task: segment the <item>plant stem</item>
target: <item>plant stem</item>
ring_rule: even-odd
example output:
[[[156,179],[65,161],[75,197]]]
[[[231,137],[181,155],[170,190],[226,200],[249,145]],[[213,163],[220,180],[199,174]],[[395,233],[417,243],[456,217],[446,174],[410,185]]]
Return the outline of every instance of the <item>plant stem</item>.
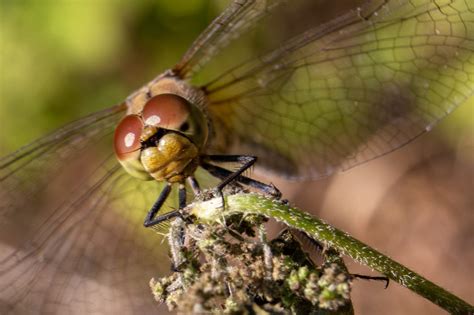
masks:
[[[207,221],[215,221],[234,213],[260,214],[284,223],[288,226],[302,231],[323,244],[386,276],[431,301],[451,313],[458,314],[474,313],[474,307],[456,296],[426,279],[402,265],[349,235],[316,218],[305,212],[274,199],[253,193],[240,193],[232,195],[226,195],[225,200],[225,211],[221,207],[221,198],[216,198],[202,202],[197,202],[189,206],[192,213],[200,220]]]

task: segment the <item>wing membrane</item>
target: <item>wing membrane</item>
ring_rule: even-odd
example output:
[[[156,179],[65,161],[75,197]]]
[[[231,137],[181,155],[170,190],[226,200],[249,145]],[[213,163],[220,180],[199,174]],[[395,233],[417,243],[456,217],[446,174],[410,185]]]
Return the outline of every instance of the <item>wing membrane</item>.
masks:
[[[161,188],[159,183],[136,180],[124,172],[111,152],[113,128],[123,114],[123,108],[116,107],[88,117],[66,126],[1,160],[0,255],[0,314],[23,314],[54,313],[58,314],[117,313],[148,313],[156,311],[157,304],[150,295],[148,281],[164,267],[159,262],[166,258],[166,250],[161,249],[161,238],[152,230],[143,228],[143,221],[147,210],[153,203]]]
[[[395,1],[372,1],[327,24],[315,28],[295,37],[268,54],[239,66],[210,82],[204,88],[209,94],[210,103],[209,112],[217,130],[222,130],[214,143],[215,150],[233,153],[247,153],[259,156],[259,164],[269,169],[293,178],[316,178],[328,175],[337,170],[346,169],[396,149],[429,129],[440,119],[473,94],[474,86],[474,6],[468,0],[437,1]]]
[[[197,72],[215,55],[219,53],[221,49],[225,47],[243,33],[254,26],[262,18],[269,14],[270,11],[285,0],[234,0],[221,14],[207,27],[195,41],[184,55],[179,63],[174,67],[174,71],[183,78],[188,78],[192,76]]]

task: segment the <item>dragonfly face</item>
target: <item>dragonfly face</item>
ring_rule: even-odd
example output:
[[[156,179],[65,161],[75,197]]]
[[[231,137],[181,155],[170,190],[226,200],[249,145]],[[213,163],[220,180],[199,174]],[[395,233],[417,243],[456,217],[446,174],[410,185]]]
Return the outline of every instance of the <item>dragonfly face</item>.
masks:
[[[254,156],[236,155],[230,155],[226,156],[205,154],[209,123],[203,113],[207,105],[207,100],[203,91],[192,87],[169,71],[156,79],[137,93],[129,98],[127,106],[130,112],[118,125],[115,131],[114,142],[115,153],[120,163],[129,174],[141,179],[154,179],[160,182],[166,181],[167,184],[145,218],[144,225],[148,227],[158,224],[179,213],[176,211],[156,217],[159,211],[168,197],[171,189],[170,184],[179,183],[179,211],[186,206],[186,188],[183,181],[189,180],[194,192],[200,193],[199,182],[193,177],[199,165],[222,182],[215,188],[221,192],[224,187],[234,180],[256,188],[276,197],[280,197],[281,193],[272,185],[265,184],[241,175],[246,170],[252,166],[256,160]],[[242,165],[234,172],[212,164],[214,162],[236,162]]]
[[[138,178],[145,179],[154,179],[158,181],[181,182],[195,172],[199,161],[199,153],[203,151],[206,144],[208,133],[208,124],[202,110],[198,106],[203,107],[203,103],[191,104],[187,99],[196,100],[191,93],[200,93],[184,83],[167,77],[157,79],[143,95],[136,95],[128,100],[129,113],[118,125],[115,131],[114,142],[115,153],[119,161],[128,173]]]
[[[189,174],[209,178],[202,166],[206,155],[254,155],[259,158],[257,166],[284,177],[304,180],[320,178],[365,162],[397,149],[424,133],[474,93],[474,8],[471,0],[383,0],[365,1],[328,23],[313,25],[244,60],[238,61],[228,48],[235,40],[278,10],[286,11],[285,1],[238,0],[233,2],[196,40],[175,66],[128,97],[125,102],[80,119],[0,159],[0,314],[47,313],[65,314],[95,312],[100,314],[135,313],[151,313],[156,305],[149,292],[148,281],[163,268],[156,262],[167,261],[166,252],[158,246],[156,233],[143,227],[143,218],[163,187],[163,182],[179,183]],[[236,62],[205,77],[198,78],[217,57]],[[220,172],[208,165],[208,170],[213,175]]]

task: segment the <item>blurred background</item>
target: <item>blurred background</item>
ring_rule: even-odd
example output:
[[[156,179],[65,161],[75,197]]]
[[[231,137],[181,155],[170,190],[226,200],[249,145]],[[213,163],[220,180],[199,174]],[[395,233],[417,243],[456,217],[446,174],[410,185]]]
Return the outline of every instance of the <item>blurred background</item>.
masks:
[[[226,5],[228,1],[182,0],[169,1],[163,0],[118,1],[112,0],[4,1],[0,2],[0,155],[4,155],[70,121],[103,108],[119,103],[131,92],[177,62],[195,38]],[[393,153],[345,172],[315,182],[295,183],[267,176],[256,169],[255,176],[275,184],[282,190],[286,199],[372,246],[468,301],[474,304],[474,277],[471,270],[474,263],[474,197],[472,193],[474,185],[474,99],[471,98],[445,119],[431,132]],[[356,314],[390,314],[443,314],[438,307],[394,283],[384,290],[382,283],[357,280],[354,286],[353,297]],[[320,1],[330,11],[321,11],[319,16],[312,15],[301,18],[326,20],[337,15],[343,8],[352,6],[351,1],[329,2]],[[347,259],[350,272],[373,274],[368,270]],[[241,49],[250,52],[258,46],[258,41],[243,41]]]

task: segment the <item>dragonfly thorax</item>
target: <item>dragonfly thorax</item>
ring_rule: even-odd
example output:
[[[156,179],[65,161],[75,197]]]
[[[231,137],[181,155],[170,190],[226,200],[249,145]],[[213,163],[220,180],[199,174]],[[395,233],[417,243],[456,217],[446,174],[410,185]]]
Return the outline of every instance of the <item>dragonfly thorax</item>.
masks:
[[[207,136],[207,123],[203,114],[199,108],[191,104],[183,97],[173,94],[161,94],[151,97],[145,104],[141,112],[137,114],[131,114],[124,117],[115,129],[114,146],[116,155],[119,161],[126,171],[135,177],[146,180],[153,180],[172,182],[180,182],[193,173],[198,166],[200,153],[206,144]]]

